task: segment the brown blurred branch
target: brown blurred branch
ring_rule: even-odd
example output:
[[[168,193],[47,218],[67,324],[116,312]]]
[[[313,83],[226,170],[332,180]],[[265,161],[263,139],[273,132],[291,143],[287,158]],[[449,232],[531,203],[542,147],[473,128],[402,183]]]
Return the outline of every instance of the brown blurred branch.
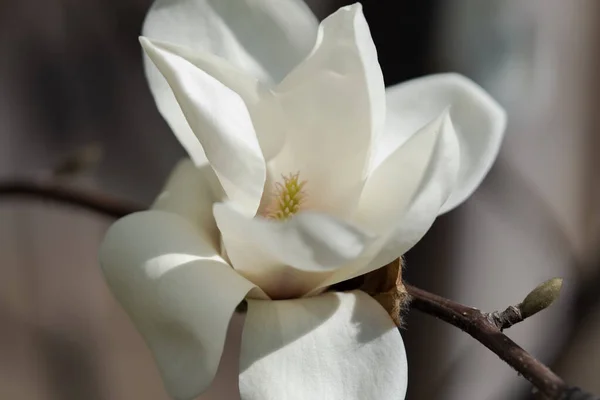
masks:
[[[5,198],[18,198],[27,197],[40,200],[67,204],[113,218],[119,218],[130,213],[146,209],[144,207],[115,198],[102,193],[89,191],[71,187],[50,181],[42,181],[9,180],[0,183],[0,197]]]
[[[502,330],[524,319],[530,315],[521,315],[521,305],[508,307],[504,312],[484,313],[474,308],[466,306],[410,285],[406,284],[406,288],[412,299],[410,307],[435,317],[459,328],[470,335],[492,351],[534,385],[536,389],[548,399],[555,400],[600,400],[599,398],[568,385],[558,376],[547,367],[502,333]],[[118,218],[146,208],[104,194],[91,192],[46,181],[14,181],[0,182],[0,197],[28,197],[64,203],[92,211],[109,217]]]

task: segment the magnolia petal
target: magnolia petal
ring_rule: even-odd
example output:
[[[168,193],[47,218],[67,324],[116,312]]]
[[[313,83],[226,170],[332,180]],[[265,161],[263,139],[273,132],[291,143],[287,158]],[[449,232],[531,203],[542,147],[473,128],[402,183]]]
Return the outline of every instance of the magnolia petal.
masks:
[[[266,177],[266,166],[248,109],[240,96],[184,58],[168,49],[145,38],[139,38],[147,54],[159,69],[168,82],[190,126],[205,150],[207,159],[214,170],[227,196],[241,207],[246,214],[253,215],[258,209]]]
[[[206,165],[199,168],[189,159],[184,159],[177,164],[170,176],[163,190],[152,206],[152,210],[160,210],[177,214],[187,221],[197,226],[203,238],[210,241],[211,245],[216,249],[219,245],[219,233],[212,215],[212,207],[214,203],[222,200],[224,195],[216,176],[210,166]]]
[[[286,117],[286,144],[283,151],[270,166],[276,179],[279,175],[299,172],[301,177],[307,180],[308,202],[312,208],[339,215],[341,210],[358,199],[367,168],[371,146],[375,136],[382,130],[385,119],[385,96],[384,83],[375,48],[361,7],[358,3],[339,10],[324,20],[320,26],[316,45],[311,55],[285,78],[274,90]]]
[[[260,296],[260,290],[233,270],[201,236],[195,227],[177,215],[161,211],[147,211],[130,215],[118,221],[109,230],[100,249],[100,261],[107,282],[116,298],[127,312],[146,341],[156,360],[167,390],[175,399],[191,399],[206,389],[214,378],[222,353],[228,325],[235,308],[251,289],[254,297]]]
[[[369,235],[353,226],[329,215],[312,212],[302,212],[285,221],[270,220],[262,218],[247,218],[228,204],[220,203],[214,205],[214,216],[222,238],[227,255],[236,270],[261,288],[273,298],[288,298],[301,296],[313,289],[336,269],[357,259],[369,246],[372,240]]]
[[[265,158],[270,158],[276,155],[280,150],[284,140],[282,125],[283,125],[283,116],[279,105],[271,90],[257,79],[246,72],[233,66],[226,60],[209,53],[204,52],[166,42],[151,40],[152,45],[182,58],[194,65],[236,93],[243,101],[250,115],[259,142]]]
[[[461,142],[449,118],[445,124],[434,153],[431,158],[431,162],[419,190],[411,201],[404,214],[396,221],[394,230],[388,237],[385,244],[379,253],[370,263],[367,267],[360,271],[356,275],[374,270],[381,267],[398,258],[410,249],[424,236],[440,213],[442,208],[447,202],[452,193],[459,178],[462,153],[460,147]]]
[[[242,400],[259,400],[282,399],[291,400],[324,399],[363,400],[404,399],[407,387],[407,362],[403,342],[399,332],[386,311],[372,298],[360,291],[344,293],[328,293],[315,297],[285,301],[272,302],[249,300],[248,309],[242,339],[240,366],[240,391]]]
[[[450,107],[450,112],[460,145],[460,169],[456,186],[451,195],[441,209],[441,213],[447,212],[461,203],[472,194],[487,173],[497,156],[506,126],[506,115],[502,107],[474,82],[458,74],[449,73],[428,76],[390,87],[387,91],[387,113],[386,128],[373,161],[374,168],[380,163],[396,148],[409,138],[411,134],[445,109]]]
[[[212,54],[225,60],[233,66],[266,83],[277,83],[309,53],[316,37],[318,21],[302,0],[251,0],[157,0],[153,4],[146,17],[143,28],[143,36],[190,48],[194,51]],[[165,119],[197,165],[202,165],[206,160],[201,144],[197,141],[166,80],[150,60],[145,56],[145,69],[151,90],[159,110]]]
[[[143,28],[143,35],[155,39],[173,43],[199,51],[214,54],[262,81],[277,83],[308,55],[314,44],[317,32],[318,21],[304,2],[300,0],[279,0],[275,3],[271,0],[156,0],[146,16]],[[153,87],[157,82],[150,80]]]
[[[434,161],[431,157],[438,155],[435,151],[439,138],[445,134],[454,135],[448,111],[445,111],[418,131],[384,160],[370,175],[361,194],[360,201],[353,219],[358,225],[382,235],[388,234],[400,217],[406,212],[406,208],[417,194],[428,168]]]
[[[319,285],[320,289],[378,269],[404,254],[411,247],[425,234],[437,216],[440,208],[451,192],[456,179],[460,156],[456,135],[448,111],[443,111],[441,115],[421,129],[402,145],[395,150],[369,177],[355,217],[351,220],[365,229],[371,229],[378,234],[377,239],[361,258],[337,271]],[[309,294],[319,293],[317,289]]]

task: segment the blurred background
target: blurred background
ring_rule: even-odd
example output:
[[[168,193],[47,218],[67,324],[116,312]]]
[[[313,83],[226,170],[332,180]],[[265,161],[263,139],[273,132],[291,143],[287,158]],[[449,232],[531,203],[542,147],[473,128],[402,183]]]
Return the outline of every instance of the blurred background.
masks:
[[[539,282],[558,275],[565,278],[563,297],[548,310],[507,331],[508,335],[570,382],[600,395],[600,175],[595,172],[599,166],[600,2],[593,0],[364,0],[364,7],[388,85],[432,72],[457,71],[477,81],[505,106],[509,114],[508,132],[499,159],[479,190],[462,206],[439,219],[425,238],[408,255],[407,281],[431,291],[490,312],[518,302]],[[174,164],[184,153],[155,108],[143,74],[141,52],[137,39],[150,0],[1,0],[0,5],[0,181],[15,177],[44,178],[67,158],[85,148],[101,160],[82,176],[67,178],[70,185],[91,188],[143,204],[150,204]],[[108,291],[97,265],[97,248],[110,219],[52,203],[0,198],[0,398],[18,400],[118,400],[133,399],[158,400],[167,398],[150,355],[140,337]],[[469,336],[428,316],[412,312],[404,334],[411,366],[408,399],[476,400],[527,399],[533,397],[527,382]],[[320,19],[348,1],[313,0],[308,3]]]

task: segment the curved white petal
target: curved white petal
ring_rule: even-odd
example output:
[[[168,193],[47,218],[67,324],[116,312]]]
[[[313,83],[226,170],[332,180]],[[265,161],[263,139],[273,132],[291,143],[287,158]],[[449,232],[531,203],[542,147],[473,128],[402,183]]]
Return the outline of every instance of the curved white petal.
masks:
[[[426,174],[417,193],[411,201],[404,214],[395,223],[395,228],[386,240],[385,244],[379,253],[366,268],[358,272],[365,273],[381,267],[398,258],[410,249],[424,236],[440,213],[442,208],[447,202],[452,193],[459,178],[462,153],[458,137],[449,118],[445,123]]]
[[[456,186],[440,212],[446,212],[463,202],[477,187],[487,173],[497,156],[506,126],[506,115],[502,107],[474,82],[458,74],[449,73],[428,76],[396,85],[387,89],[387,113],[386,128],[373,162],[373,168],[383,161],[391,152],[405,141],[413,133],[449,106],[450,112],[460,145],[460,169]]]
[[[156,0],[146,16],[143,28],[143,35],[157,40],[170,42],[196,50],[214,54],[226,60],[233,65],[266,82],[278,83],[284,77],[311,51],[316,37],[318,21],[303,1],[298,0],[213,0]],[[151,87],[157,83],[150,80]]]
[[[435,152],[439,138],[444,135],[454,135],[448,111],[444,110],[439,116],[419,130],[384,160],[369,176],[362,192],[359,204],[353,219],[360,226],[386,236],[395,225],[418,192],[429,166],[436,161],[431,158],[440,154]],[[459,155],[451,155],[457,160]]]
[[[164,188],[150,209],[166,211],[179,215],[184,219],[198,227],[201,235],[205,240],[209,240],[214,249],[218,248],[220,237],[212,213],[212,208],[214,203],[222,200],[224,195],[216,176],[208,164],[199,168],[189,159],[182,159],[173,170]]]
[[[116,298],[127,312],[146,341],[156,360],[168,392],[176,399],[190,399],[205,390],[214,378],[221,356],[228,325],[235,308],[250,290],[254,290],[253,296],[260,296],[260,290],[234,271],[201,236],[195,227],[177,215],[161,211],[147,211],[130,215],[118,221],[109,230],[100,249],[100,262],[107,282]]]
[[[282,126],[284,123],[281,109],[271,90],[257,79],[246,72],[235,67],[225,60],[212,54],[165,42],[143,38],[144,42],[150,41],[152,45],[179,57],[194,65],[236,93],[243,101],[249,113],[261,148],[266,159],[273,157],[280,151],[284,138]],[[191,133],[193,137],[189,140],[197,140],[196,136]]]
[[[314,44],[317,30],[317,20],[303,1],[299,0],[218,0],[156,0],[145,18],[142,34],[150,38],[171,43],[190,48],[194,51],[212,54],[224,59],[233,66],[266,83],[277,83],[307,55]],[[159,110],[197,165],[201,165],[206,161],[201,144],[194,140],[194,136],[167,82],[151,61],[144,57],[147,78]]]
[[[242,339],[240,367],[240,391],[242,400],[260,400],[275,399],[298,400],[314,399],[381,400],[404,399],[407,386],[407,362],[403,342],[398,330],[384,309],[374,300],[364,293],[358,291],[347,293],[330,293],[305,299],[271,302],[249,300],[248,309]]]
[[[227,196],[241,207],[246,214],[253,215],[258,209],[266,177],[266,166],[248,109],[240,96],[181,56],[159,43],[154,43],[146,38],[139,39],[146,52],[167,80],[190,126],[204,149],[207,159],[214,170]]]
[[[294,70],[274,89],[275,95],[279,100],[286,118],[286,143],[282,151],[269,166],[276,180],[280,174],[300,173],[302,178],[307,180],[308,200],[313,208],[340,216],[340,210],[357,201],[367,169],[373,139],[382,131],[385,120],[385,92],[383,79],[375,48],[360,4],[342,8],[321,23],[316,45],[311,55]]]
[[[301,296],[313,289],[336,269],[357,259],[366,251],[372,241],[372,237],[353,226],[329,215],[311,212],[302,212],[287,221],[279,221],[260,218],[247,218],[227,204],[220,203],[214,205],[214,216],[222,237],[227,254],[234,268],[261,288],[273,298],[288,298]]]
[[[439,209],[449,196],[455,184],[460,158],[458,143],[448,111],[443,111],[441,115],[421,129],[399,147],[372,173],[367,182],[356,213],[352,221],[365,228],[378,233],[377,239],[363,256],[354,262],[337,271],[319,285],[323,288],[378,269],[404,254],[425,234],[439,213]],[[315,290],[311,294],[319,292]]]

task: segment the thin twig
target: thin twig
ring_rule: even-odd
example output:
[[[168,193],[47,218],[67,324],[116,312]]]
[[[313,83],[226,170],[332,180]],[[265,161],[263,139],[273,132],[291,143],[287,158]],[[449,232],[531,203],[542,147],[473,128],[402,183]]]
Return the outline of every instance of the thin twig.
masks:
[[[559,297],[563,283],[563,279],[559,278],[552,278],[542,283],[532,290],[530,292],[520,304],[510,306],[501,312],[497,311],[484,314],[488,321],[501,331],[510,327],[526,319],[547,308]]]
[[[518,306],[511,305],[501,312],[496,311],[489,313],[484,314],[488,320],[501,331],[509,328],[518,323],[523,321],[524,319],[520,309]]]
[[[101,193],[89,191],[63,185],[49,181],[34,181],[12,180],[0,183],[0,197],[4,198],[23,197],[28,197],[40,200],[48,200],[60,203],[64,203],[94,212],[98,214],[113,218],[119,218],[131,213],[142,210],[145,208]]]
[[[501,313],[484,313],[474,308],[466,306],[407,284],[406,288],[412,299],[410,307],[431,315],[459,328],[469,334],[493,352],[527,379],[549,400],[600,400],[600,399],[577,388],[567,385],[561,378],[502,333],[503,329],[523,320],[523,317],[514,311],[519,311],[518,307],[512,306]],[[65,203],[95,212],[113,218],[119,218],[131,213],[143,210],[144,207],[101,194],[65,186],[45,181],[14,181],[0,182],[0,198],[22,196]]]
[[[419,288],[405,284],[407,290],[412,299],[410,307],[436,317],[459,328],[470,335],[497,355],[529,381],[548,399],[555,400],[572,400],[582,399],[596,400],[600,399],[568,385],[560,377],[501,332],[503,323],[490,320],[489,315],[478,310],[428,292]]]

